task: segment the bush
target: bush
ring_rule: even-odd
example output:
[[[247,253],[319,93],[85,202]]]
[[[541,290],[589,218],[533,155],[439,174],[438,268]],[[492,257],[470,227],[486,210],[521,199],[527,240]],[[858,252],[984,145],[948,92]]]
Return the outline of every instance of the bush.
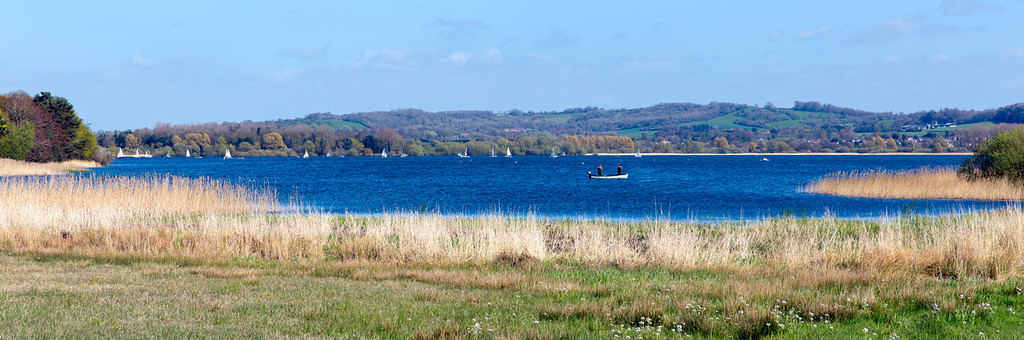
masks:
[[[7,127],[7,134],[0,139],[0,158],[9,158],[19,160],[25,160],[29,152],[34,147],[35,131],[35,126],[31,122],[26,121],[16,124],[9,124]]]
[[[110,149],[103,147],[99,147],[92,152],[91,158],[92,160],[105,166],[108,165],[115,159],[116,155],[112,153]]]
[[[1003,131],[996,136],[981,143],[976,150],[973,156],[962,163],[957,172],[961,176],[969,180],[1003,178],[1024,183],[1024,127]]]

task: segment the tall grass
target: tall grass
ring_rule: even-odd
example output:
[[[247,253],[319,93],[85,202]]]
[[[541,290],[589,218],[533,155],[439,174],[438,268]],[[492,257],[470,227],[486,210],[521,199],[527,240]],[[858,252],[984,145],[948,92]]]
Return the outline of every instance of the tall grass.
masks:
[[[913,199],[985,200],[1004,200],[1019,201],[1024,200],[1024,186],[1004,179],[969,181],[959,177],[950,169],[916,169],[918,170],[897,171],[839,172],[806,186],[806,190],[810,192],[842,196],[880,198]]]
[[[44,175],[53,175],[65,173],[71,170],[81,170],[100,166],[101,165],[93,161],[77,160],[73,160],[57,163],[34,163],[3,158],[0,158],[0,176],[21,176]]]
[[[532,217],[516,218],[504,216],[452,217],[433,214],[397,213],[371,217],[332,216],[315,212],[282,215],[272,214],[278,208],[276,195],[210,180],[171,177],[113,178],[62,176],[45,178],[0,178],[0,249],[16,253],[67,253],[87,256],[120,257],[187,258],[213,260],[246,257],[385,264],[460,265],[506,264],[516,266],[553,262],[589,266],[688,268],[807,268],[819,270],[855,268],[871,272],[888,271],[919,273],[942,277],[982,277],[998,279],[1020,275],[1024,264],[1024,211],[1016,209],[975,214],[922,218],[893,218],[880,221],[850,221],[827,217],[812,219],[783,218],[709,225],[675,222],[630,222],[554,220]]]
[[[291,243],[295,238],[327,240],[326,219],[315,216],[285,217],[268,214],[281,209],[274,191],[260,192],[248,188],[207,179],[195,179],[167,176],[129,177],[56,176],[52,177],[20,177],[0,178],[0,247],[13,252],[38,251],[52,251],[107,256],[180,256],[200,258],[247,255],[281,258],[300,256],[314,257],[319,253],[294,253],[303,247]]]
[[[536,218],[514,219],[499,217],[449,219],[434,215],[394,215],[371,220],[346,219],[337,227],[327,251],[329,257],[395,263],[504,263],[515,264],[533,261],[556,261],[596,266],[694,268],[720,267],[857,268],[873,271],[909,271],[944,277],[975,277],[1002,278],[1019,275],[1024,267],[1024,212],[1016,209],[982,214],[918,219],[896,218],[878,222],[850,221],[831,218],[809,219],[788,218],[710,225],[664,222],[619,223],[596,221],[560,221],[549,223]]]

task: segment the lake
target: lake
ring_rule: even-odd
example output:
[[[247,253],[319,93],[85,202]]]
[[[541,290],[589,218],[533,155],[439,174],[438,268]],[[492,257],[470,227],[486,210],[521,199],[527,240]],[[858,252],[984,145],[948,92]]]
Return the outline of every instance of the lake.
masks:
[[[812,217],[826,215],[848,218],[870,218],[909,213],[930,215],[967,212],[1005,207],[1013,203],[997,202],[870,199],[836,197],[802,192],[803,186],[828,174],[840,171],[890,170],[957,166],[967,155],[889,155],[877,156],[843,155],[830,156],[770,155],[765,162],[758,156],[568,156],[553,158],[539,156],[457,158],[453,156],[392,158],[365,157],[325,158],[251,157],[243,159],[191,158],[120,159],[94,173],[100,175],[168,174],[191,177],[208,177],[256,187],[276,189],[282,201],[295,199],[326,212],[368,214],[401,211],[421,211],[465,215],[477,215],[497,212],[516,215],[533,214],[546,217],[626,219],[660,219],[705,221],[750,219],[788,215]],[[619,164],[630,177],[626,180],[589,180],[586,171],[595,171],[600,163],[611,174]]]

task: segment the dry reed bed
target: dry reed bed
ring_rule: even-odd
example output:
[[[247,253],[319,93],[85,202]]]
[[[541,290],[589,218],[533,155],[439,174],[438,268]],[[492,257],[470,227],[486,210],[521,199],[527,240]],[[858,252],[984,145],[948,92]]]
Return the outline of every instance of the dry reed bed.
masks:
[[[844,172],[833,174],[807,186],[805,190],[810,192],[841,196],[879,198],[912,199],[984,200],[1020,201],[1024,199],[1024,186],[1005,180],[981,180],[969,181],[959,177],[950,169],[918,169],[906,171],[892,171]]]
[[[852,268],[875,272],[912,272],[945,277],[971,277],[1006,278],[1020,275],[1024,261],[1024,210],[1008,210],[977,214],[916,219],[896,218],[874,222],[833,219],[774,219],[713,225],[664,222],[549,221],[535,217],[515,218],[496,216],[461,218],[427,214],[401,213],[370,217],[339,217],[312,212],[300,215],[274,215],[275,196],[209,180],[168,177],[108,178],[63,176],[46,178],[0,178],[0,249],[16,253],[62,253],[108,257],[179,257],[209,260],[248,256],[271,259],[297,259],[354,263],[440,265],[524,264],[549,261],[592,266],[648,266],[674,268]]]
[[[0,176],[19,176],[56,175],[65,173],[74,170],[81,170],[98,167],[101,165],[93,161],[77,160],[72,160],[56,163],[34,163],[3,158],[0,158]]]

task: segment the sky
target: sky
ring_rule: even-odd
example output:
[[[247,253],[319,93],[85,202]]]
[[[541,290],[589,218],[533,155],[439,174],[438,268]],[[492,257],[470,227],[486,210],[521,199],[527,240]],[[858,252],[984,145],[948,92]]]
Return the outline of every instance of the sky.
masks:
[[[633,108],[671,102],[729,102],[790,107],[795,100],[812,100],[872,111],[910,112],[944,108],[987,109],[1024,101],[1024,0],[854,1],[608,1],[251,1],[3,1],[0,8],[0,93],[19,90],[34,94],[44,90],[70,99],[79,115],[95,130],[117,130],[147,127],[159,123],[193,123],[292,118],[315,112],[349,113],[407,108],[430,110],[560,110],[573,107]]]

